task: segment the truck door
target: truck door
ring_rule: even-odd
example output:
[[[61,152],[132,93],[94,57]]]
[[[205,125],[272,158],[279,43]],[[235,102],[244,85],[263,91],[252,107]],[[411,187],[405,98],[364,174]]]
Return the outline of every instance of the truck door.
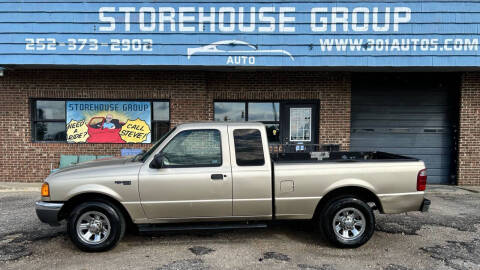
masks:
[[[271,167],[266,133],[264,128],[247,128],[239,126],[237,127],[229,125],[229,131],[232,166],[233,188],[233,216],[244,217],[254,217],[263,218],[272,216],[272,182]]]
[[[149,164],[145,164],[140,171],[139,180],[139,187],[142,206],[148,218],[155,219],[178,220],[184,219],[218,217],[232,217],[232,183],[230,159],[228,144],[227,126],[221,126],[217,128],[179,130],[161,151],[163,156],[164,166],[159,169],[149,168]]]

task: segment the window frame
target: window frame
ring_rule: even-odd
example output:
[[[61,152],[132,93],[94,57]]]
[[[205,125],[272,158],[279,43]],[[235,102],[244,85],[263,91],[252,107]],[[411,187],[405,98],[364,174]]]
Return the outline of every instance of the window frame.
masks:
[[[245,120],[242,122],[257,122],[265,124],[278,124],[279,129],[282,129],[280,117],[281,119],[281,107],[282,101],[278,100],[213,100],[213,121],[215,121],[215,103],[244,103],[245,107]],[[278,120],[276,121],[249,121],[249,103],[278,103],[279,107],[278,108]],[[279,140],[274,142],[267,142],[270,144],[280,144],[281,139],[279,135]],[[219,121],[222,122],[226,122],[224,121]]]
[[[171,115],[172,111],[171,106],[171,101],[168,99],[119,99],[97,98],[80,99],[76,98],[68,99],[70,98],[29,98],[30,110],[30,114],[29,118],[30,120],[31,142],[36,143],[64,143],[69,144],[66,139],[61,141],[52,141],[36,140],[36,122],[62,122],[66,125],[67,114],[66,105],[68,101],[129,101],[150,102],[151,106],[151,142],[148,144],[154,144],[156,140],[154,140],[153,135],[153,126],[154,122],[166,123],[171,131]],[[44,120],[37,120],[36,109],[36,101],[64,101],[65,111],[64,119]],[[168,102],[169,121],[161,120],[153,120],[154,113],[153,108],[153,102]],[[100,143],[103,144],[119,144],[117,143]]]
[[[219,144],[220,150],[220,163],[217,165],[162,165],[162,168],[170,168],[174,169],[175,168],[201,168],[218,167],[222,167],[223,165],[223,152],[222,139],[222,135],[221,130],[214,128],[209,128],[207,129],[194,129],[182,130],[176,133],[158,153],[163,153],[164,149],[170,144],[175,137],[184,132],[201,131],[214,131],[218,132],[220,140],[220,146]]]

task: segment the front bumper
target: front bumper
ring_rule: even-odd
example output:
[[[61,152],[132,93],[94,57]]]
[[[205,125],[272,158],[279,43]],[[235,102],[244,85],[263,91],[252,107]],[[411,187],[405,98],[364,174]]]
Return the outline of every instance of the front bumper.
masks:
[[[429,210],[430,204],[431,206],[431,201],[429,199],[425,199],[424,197],[420,210],[422,212],[428,212]]]
[[[60,224],[58,220],[58,214],[63,206],[65,204],[61,203],[54,203],[41,201],[37,201],[35,204],[36,213],[39,219],[43,222],[48,224],[52,226],[59,226]]]

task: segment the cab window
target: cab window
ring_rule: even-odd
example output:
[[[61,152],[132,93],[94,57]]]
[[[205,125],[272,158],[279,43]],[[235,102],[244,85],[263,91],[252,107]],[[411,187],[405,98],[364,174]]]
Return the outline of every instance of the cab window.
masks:
[[[263,147],[261,134],[259,129],[237,129],[233,131],[234,139],[236,159],[237,166],[263,166],[265,163]]]
[[[209,129],[211,130],[188,130],[178,133],[167,145],[162,151],[164,164],[167,167],[216,167],[222,165],[221,139],[219,130]]]

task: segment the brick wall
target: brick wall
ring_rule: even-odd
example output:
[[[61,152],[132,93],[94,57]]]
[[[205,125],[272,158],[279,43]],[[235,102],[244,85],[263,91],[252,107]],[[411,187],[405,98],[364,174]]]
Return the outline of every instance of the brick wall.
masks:
[[[459,156],[458,160],[459,164],[458,175],[458,185],[480,185],[480,73],[467,73],[463,75],[462,81],[460,102],[460,120],[459,149]]]
[[[0,77],[0,135],[2,139],[0,146],[0,169],[2,173],[1,181],[14,181],[25,182],[42,181],[49,173],[52,166],[57,167],[61,154],[119,155],[122,148],[146,148],[151,145],[102,144],[33,143],[31,137],[30,106],[29,100],[34,98],[99,99],[170,99],[172,126],[183,122],[213,119],[213,99],[289,100],[320,100],[320,143],[340,143],[345,151],[349,148],[350,128],[350,78],[348,74],[340,73],[305,72],[236,72],[232,73],[193,71],[124,71],[102,70],[15,70],[6,72],[4,77]]]
[[[249,73],[209,73],[207,83],[209,100],[311,100],[320,102],[319,119],[320,119],[319,130],[319,143],[322,144],[332,143],[341,145],[341,150],[348,150],[350,145],[350,124],[351,102],[351,92],[350,75],[345,73],[298,72],[253,72]],[[209,119],[213,119],[213,102],[209,102],[208,107]]]

